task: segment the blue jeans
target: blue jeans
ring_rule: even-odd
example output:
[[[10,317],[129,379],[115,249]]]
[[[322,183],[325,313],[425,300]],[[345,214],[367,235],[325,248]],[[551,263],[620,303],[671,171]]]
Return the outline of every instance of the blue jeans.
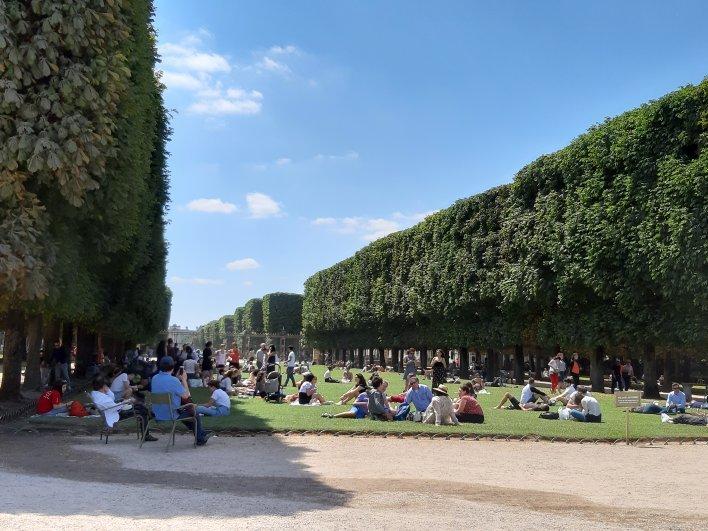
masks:
[[[62,380],[66,382],[67,385],[70,389],[70,382],[68,368],[68,363],[55,363],[55,378],[58,380]]]
[[[55,416],[61,414],[67,414],[68,412],[68,406],[65,405],[58,408],[55,408],[44,414],[44,415],[49,416]]]
[[[601,416],[597,416],[589,414],[586,414],[579,410],[571,409],[569,414],[576,420],[583,422],[601,422]]]
[[[216,406],[205,406],[201,405],[196,407],[197,414],[202,414],[208,416],[228,416],[231,410],[227,407],[222,405]]]
[[[201,418],[198,414],[196,417],[196,428],[194,425],[194,421],[190,418],[187,420],[183,420],[183,424],[189,429],[196,432],[197,441],[201,441],[204,439],[205,433],[201,422]],[[185,419],[192,416],[191,412],[186,411],[182,411],[177,418],[180,419]]]
[[[287,387],[288,381],[292,381],[293,388],[294,387],[296,387],[296,383],[294,377],[294,367],[287,367],[286,370],[286,378],[283,387]]]

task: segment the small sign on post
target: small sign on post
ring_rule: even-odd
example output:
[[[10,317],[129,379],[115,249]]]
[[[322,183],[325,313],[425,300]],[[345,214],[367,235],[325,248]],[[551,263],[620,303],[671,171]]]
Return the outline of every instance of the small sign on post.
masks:
[[[616,407],[625,409],[626,421],[626,444],[629,444],[629,413],[631,408],[641,406],[641,391],[618,391],[614,393],[614,401]]]

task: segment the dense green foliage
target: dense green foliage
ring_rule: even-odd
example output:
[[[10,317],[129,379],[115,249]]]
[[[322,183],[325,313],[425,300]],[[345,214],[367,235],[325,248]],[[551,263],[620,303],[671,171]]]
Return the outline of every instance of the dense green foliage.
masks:
[[[278,292],[265,295],[262,300],[263,325],[266,332],[273,333],[281,333],[283,330],[288,333],[297,334],[301,331],[302,315],[302,306],[303,296],[299,294],[285,293]]]
[[[73,2],[54,0],[0,0],[0,139],[0,319],[6,326],[19,326],[20,320],[42,315],[46,326],[58,322],[76,326],[84,340],[81,355],[88,356],[98,343],[86,335],[103,334],[105,347],[112,337],[117,351],[122,351],[123,342],[149,339],[167,326],[171,295],[165,284],[167,246],[164,237],[164,210],[168,202],[167,143],[171,132],[162,99],[162,86],[154,71],[157,56],[151,0],[85,0]]]
[[[303,327],[307,340],[314,346],[431,345],[497,347],[526,343],[542,345],[562,344],[585,348],[651,344],[667,348],[704,348],[708,342],[708,122],[708,80],[699,85],[687,87],[595,127],[558,152],[543,156],[520,171],[511,184],[465,199],[411,228],[375,241],[350,258],[312,276],[305,284]]]
[[[263,320],[263,308],[262,299],[254,298],[246,302],[244,306],[244,310],[243,325],[245,330],[258,333],[264,331]]]

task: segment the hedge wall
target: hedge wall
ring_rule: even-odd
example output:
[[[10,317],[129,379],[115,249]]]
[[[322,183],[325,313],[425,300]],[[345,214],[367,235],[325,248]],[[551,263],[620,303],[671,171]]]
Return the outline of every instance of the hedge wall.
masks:
[[[300,334],[302,323],[302,312],[303,296],[299,294],[277,292],[268,294],[263,297],[262,302],[263,322],[265,331],[272,333],[279,333],[284,329],[287,333],[296,334]]]
[[[312,346],[440,345],[498,347],[522,343],[555,344],[594,347],[598,345],[647,345],[703,349],[708,343],[708,149],[708,81],[702,81],[593,127],[561,151],[543,156],[522,169],[511,183],[460,201],[407,230],[382,238],[345,260],[309,278],[304,285],[303,330]]]
[[[244,306],[243,326],[245,330],[256,332],[264,332],[263,321],[263,314],[262,299],[255,298],[249,300]]]

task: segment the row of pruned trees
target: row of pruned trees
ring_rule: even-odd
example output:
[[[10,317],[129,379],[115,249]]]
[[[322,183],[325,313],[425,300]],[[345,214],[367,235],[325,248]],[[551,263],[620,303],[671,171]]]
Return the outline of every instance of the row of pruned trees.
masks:
[[[25,385],[30,388],[37,386],[40,344],[51,350],[51,344],[60,337],[69,348],[77,341],[76,371],[83,371],[99,347],[121,353],[126,342],[149,339],[167,327],[171,295],[165,284],[167,246],[164,237],[165,209],[168,202],[167,143],[170,132],[160,81],[154,70],[157,57],[152,0],[88,0],[80,2],[0,0],[0,219],[0,323],[5,331],[1,397],[14,398],[19,396],[22,356],[27,355]]]
[[[591,358],[593,387],[602,389],[602,359],[607,355],[627,355],[643,360],[647,396],[657,394],[658,355],[669,365],[682,357],[704,358],[708,341],[708,87],[708,80],[697,85],[686,87],[594,127],[559,152],[543,156],[519,171],[512,183],[460,201],[407,230],[380,239],[345,260],[306,280],[302,328],[309,344],[326,350],[416,347],[424,351],[440,347],[460,350],[463,371],[471,349],[490,354],[504,350],[514,353],[518,375],[525,358],[562,347],[566,352],[577,350]]]

